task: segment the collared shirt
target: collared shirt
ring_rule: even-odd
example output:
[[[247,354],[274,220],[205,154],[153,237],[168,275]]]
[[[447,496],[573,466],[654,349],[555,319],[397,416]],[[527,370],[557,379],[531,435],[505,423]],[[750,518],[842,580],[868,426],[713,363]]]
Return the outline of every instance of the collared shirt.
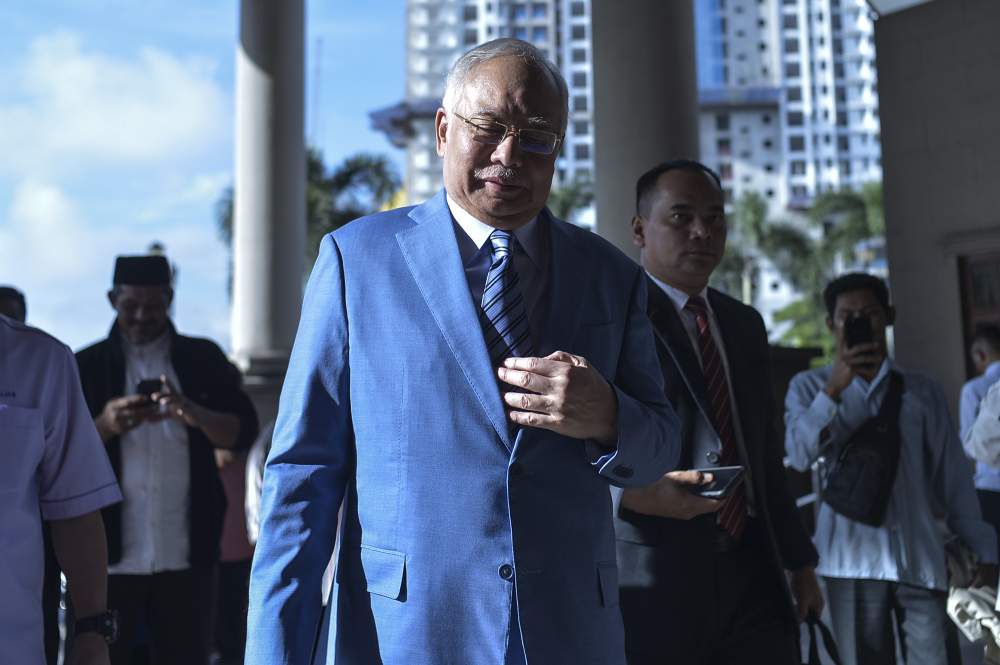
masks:
[[[966,432],[963,442],[966,452],[976,460],[994,468],[1000,465],[1000,380],[992,385],[981,402],[977,416]]]
[[[122,467],[120,480],[124,497],[122,508],[122,560],[108,568],[111,574],[148,574],[189,568],[190,454],[187,433],[184,425],[172,417],[156,422],[147,422],[123,434],[121,438]],[[170,332],[145,345],[133,345],[123,338],[123,349],[125,357],[125,392],[132,393],[140,381],[165,375],[177,389],[180,385],[170,359]]]
[[[512,232],[517,242],[513,244],[513,261],[528,316],[530,333],[536,349],[540,342],[540,334],[544,327],[545,307],[539,306],[546,292],[548,281],[549,248],[544,226],[537,217]],[[448,196],[447,202],[456,225],[456,237],[471,296],[477,309],[480,307],[487,274],[492,263],[492,247],[488,237],[496,229],[477,219]]]
[[[900,419],[901,451],[898,469],[884,524],[878,527],[867,526],[836,513],[827,503],[820,503],[814,540],[820,557],[817,573],[831,577],[895,581],[932,589],[947,590],[943,538],[934,520],[935,507],[944,512],[948,527],[984,562],[997,562],[997,541],[994,529],[983,521],[967,461],[962,453],[940,384],[917,372],[900,369],[887,359],[871,384],[857,376],[842,393],[838,404],[823,391],[832,370],[829,366],[800,373],[793,378],[786,397],[786,447],[791,465],[803,472],[835,447],[845,443],[863,423],[877,413],[887,391],[889,370],[895,369],[903,375],[904,389]]]
[[[696,467],[703,468],[719,466],[721,455],[721,443],[715,430],[708,418],[708,414],[703,414],[704,417],[695,424],[693,458]],[[697,359],[702,364],[698,330],[694,313],[685,308],[691,296],[684,292],[660,280],[647,272],[651,280],[667,295],[674,306],[687,332]],[[698,295],[707,304],[709,329],[720,355],[730,396],[730,402],[734,415],[739,413],[731,378],[731,373],[718,321],[708,299],[706,286]],[[742,450],[745,445],[739,418],[734,416],[733,423],[737,443]]]
[[[960,402],[960,426],[961,436],[964,445],[967,439],[969,431],[979,412],[981,402],[991,387],[1000,381],[1000,361],[989,364],[982,375],[967,382],[962,388]],[[1000,491],[1000,467],[994,466],[977,461],[976,466],[975,484],[977,488],[994,491]],[[971,451],[966,447],[969,457],[974,457]]]
[[[41,520],[62,520],[81,516],[122,500],[109,460],[81,392],[77,364],[70,349],[41,331],[0,316],[0,501],[0,663],[44,665],[41,594],[44,562]]]

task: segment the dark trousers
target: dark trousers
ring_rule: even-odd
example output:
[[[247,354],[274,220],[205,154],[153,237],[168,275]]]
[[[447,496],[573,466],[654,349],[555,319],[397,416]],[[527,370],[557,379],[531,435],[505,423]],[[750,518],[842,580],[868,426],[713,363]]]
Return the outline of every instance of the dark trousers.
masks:
[[[108,575],[108,605],[119,612],[119,639],[110,647],[111,665],[129,665],[140,625],[145,626],[149,637],[149,665],[208,665],[207,627],[209,620],[211,570],[195,569],[143,575]]]
[[[219,665],[243,665],[247,628],[248,594],[249,577],[251,568],[251,560],[244,561],[222,562],[218,565],[218,573],[214,638],[215,647],[220,657]]]
[[[44,579],[42,593],[43,622],[45,657],[47,665],[57,665],[60,643],[59,620],[59,607],[61,596],[61,570],[56,559],[52,543],[50,526],[43,522],[44,572]]]
[[[621,587],[621,606],[626,634],[627,662],[631,665],[799,665],[797,632],[790,615],[786,590],[768,553],[766,538],[760,526],[750,526],[741,546],[730,551],[703,551],[694,557],[685,551],[686,543],[678,543],[646,550],[661,550],[665,558],[655,568],[670,575],[647,588]],[[628,561],[619,561],[620,566],[633,565]]]
[[[1000,491],[977,489],[977,493],[982,513],[983,519],[991,525],[992,525],[1000,538]]]
[[[827,577],[825,578],[832,627],[844,665],[893,665],[897,663],[894,629],[898,629],[902,661],[909,665],[946,665],[960,662],[945,606],[946,596],[944,592],[894,582]]]

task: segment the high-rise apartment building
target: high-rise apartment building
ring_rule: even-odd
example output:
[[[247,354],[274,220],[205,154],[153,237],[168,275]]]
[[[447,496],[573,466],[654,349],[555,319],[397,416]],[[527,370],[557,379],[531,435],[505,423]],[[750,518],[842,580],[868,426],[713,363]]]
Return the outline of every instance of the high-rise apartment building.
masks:
[[[697,0],[699,86],[701,90],[701,159],[718,169],[733,200],[746,191],[755,191],[766,197],[774,214],[808,206],[817,194],[881,180],[878,112],[872,16],[865,0]]]
[[[593,172],[592,71],[589,0],[543,0],[521,1],[473,0],[407,0],[407,67],[405,100],[394,106],[373,112],[371,116],[375,127],[386,132],[392,142],[407,151],[405,184],[409,201],[418,202],[432,196],[441,186],[441,165],[435,149],[434,116],[444,92],[446,74],[457,58],[474,45],[500,37],[513,37],[530,42],[539,47],[562,71],[569,87],[570,118],[557,166],[556,185],[578,179],[590,180]],[[575,221],[592,224],[593,211],[586,211]]]

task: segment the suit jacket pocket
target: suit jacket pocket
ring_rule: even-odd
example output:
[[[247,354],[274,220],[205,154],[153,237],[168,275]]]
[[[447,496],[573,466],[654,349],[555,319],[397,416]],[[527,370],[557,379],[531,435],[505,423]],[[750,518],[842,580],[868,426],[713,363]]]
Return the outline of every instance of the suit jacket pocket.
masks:
[[[598,580],[601,597],[601,602],[603,607],[617,607],[619,604],[619,594],[618,571],[617,564],[614,560],[607,562],[599,562],[597,566]]]
[[[367,592],[402,602],[406,601],[406,555],[396,551],[373,547],[369,545],[361,544],[361,559],[367,585]]]

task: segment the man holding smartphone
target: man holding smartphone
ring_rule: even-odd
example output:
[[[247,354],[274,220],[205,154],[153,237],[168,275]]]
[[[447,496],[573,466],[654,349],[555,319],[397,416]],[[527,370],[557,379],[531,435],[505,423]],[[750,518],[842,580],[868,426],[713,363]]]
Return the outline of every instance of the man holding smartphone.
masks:
[[[207,636],[212,568],[219,558],[219,546],[226,501],[213,454],[215,448],[248,449],[257,433],[257,419],[252,403],[242,389],[240,373],[213,342],[177,334],[169,315],[173,294],[170,265],[163,256],[122,256],[116,260],[112,288],[107,297],[117,316],[107,338],[77,353],[84,395],[123,492],[123,503],[103,510],[108,540],[109,605],[119,612],[120,637],[110,651],[112,665],[129,664],[137,628],[144,623],[149,630],[152,662],[203,665],[208,661]]]
[[[657,350],[669,398],[681,421],[681,467],[644,490],[614,490],[622,610],[629,665],[740,665],[748,663],[798,665],[798,621],[822,609],[822,598],[813,570],[817,556],[786,487],[770,374],[767,334],[757,311],[707,286],[725,251],[726,229],[723,194],[717,174],[698,162],[679,160],[662,164],[645,173],[637,183],[637,211],[632,220],[633,238],[650,281],[647,310],[657,335]],[[790,571],[791,595],[784,571]]]
[[[937,665],[958,662],[957,646],[944,608],[948,584],[943,541],[936,524],[936,514],[945,516],[948,527],[979,559],[979,571],[973,585],[996,584],[997,540],[991,527],[982,520],[969,467],[964,457],[940,384],[927,376],[897,366],[887,355],[886,330],[895,320],[886,285],[879,277],[853,272],[833,280],[824,290],[828,327],[836,340],[836,355],[832,365],[803,372],[793,377],[786,399],[786,449],[793,467],[805,471],[821,458],[827,496],[820,506],[814,539],[821,556],[818,571],[825,579],[833,628],[845,665],[896,665],[894,633],[898,632],[907,665]],[[833,499],[838,462],[847,458],[850,445],[872,444],[870,421],[885,418],[883,406],[902,384],[898,413],[898,435],[877,435],[875,450],[893,448],[894,478],[881,523],[865,522],[843,514],[844,506]],[[853,498],[864,495],[858,482]]]

